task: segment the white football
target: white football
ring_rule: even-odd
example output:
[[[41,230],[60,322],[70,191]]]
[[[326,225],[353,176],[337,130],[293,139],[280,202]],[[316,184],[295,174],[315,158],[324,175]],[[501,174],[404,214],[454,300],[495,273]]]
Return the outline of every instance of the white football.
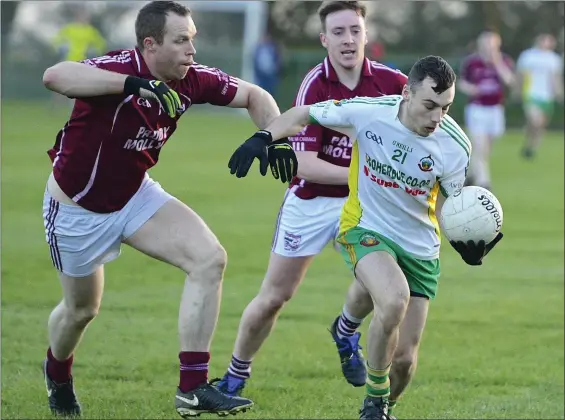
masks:
[[[477,242],[483,239],[487,244],[494,239],[501,230],[503,222],[503,211],[501,205],[496,197],[489,191],[483,188],[475,186],[467,186],[456,192],[447,198],[441,210],[439,223],[442,231],[447,238],[451,241],[467,241],[471,240]]]

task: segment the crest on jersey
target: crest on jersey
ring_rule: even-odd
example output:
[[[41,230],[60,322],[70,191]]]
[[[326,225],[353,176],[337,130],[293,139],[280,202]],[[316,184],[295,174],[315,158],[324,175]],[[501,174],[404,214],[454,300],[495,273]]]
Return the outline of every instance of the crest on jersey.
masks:
[[[429,155],[419,160],[418,166],[421,171],[428,172],[432,170],[434,165],[434,161],[431,156],[432,155]]]
[[[380,242],[373,233],[365,233],[361,236],[360,240],[360,244],[363,246],[368,247],[377,246]]]
[[[335,100],[334,98],[333,103],[336,106],[340,106],[342,105],[342,101],[338,100]]]

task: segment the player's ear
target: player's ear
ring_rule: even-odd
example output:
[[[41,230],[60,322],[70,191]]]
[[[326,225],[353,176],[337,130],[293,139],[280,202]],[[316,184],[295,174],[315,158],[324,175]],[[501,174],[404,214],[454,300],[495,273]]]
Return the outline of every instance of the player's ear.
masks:
[[[410,89],[408,84],[405,84],[403,87],[402,92],[402,96],[404,100],[408,100],[409,99]]]
[[[327,42],[327,38],[325,34],[326,33],[321,32],[319,36],[320,38],[321,43],[324,48],[327,48],[328,46]]]
[[[143,40],[143,44],[146,50],[150,51],[154,51],[155,47],[155,40],[151,37],[147,37]]]

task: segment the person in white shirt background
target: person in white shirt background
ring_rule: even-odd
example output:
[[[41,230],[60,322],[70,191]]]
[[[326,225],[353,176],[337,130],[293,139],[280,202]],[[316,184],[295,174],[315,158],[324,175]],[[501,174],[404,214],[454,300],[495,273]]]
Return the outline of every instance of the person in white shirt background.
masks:
[[[556,40],[551,34],[540,34],[536,39],[534,45],[521,53],[517,62],[518,79],[516,85],[516,94],[521,94],[526,122],[526,138],[522,153],[525,158],[530,159],[534,157],[542,142],[544,132],[551,119],[556,101],[563,102],[563,58],[555,52]]]

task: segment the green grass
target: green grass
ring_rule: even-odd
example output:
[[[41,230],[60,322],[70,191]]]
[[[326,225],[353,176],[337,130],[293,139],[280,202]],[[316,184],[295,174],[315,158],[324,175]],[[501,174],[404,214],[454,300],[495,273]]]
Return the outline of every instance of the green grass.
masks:
[[[403,418],[564,418],[564,312],[563,291],[564,133],[551,134],[534,162],[525,162],[518,157],[522,136],[516,132],[497,143],[494,153],[494,191],[504,207],[504,239],[480,268],[467,267],[448,245],[442,248],[442,276],[437,299],[433,302],[421,349],[417,374],[395,414]],[[2,103],[2,418],[49,418],[41,368],[47,345],[46,321],[61,293],[45,241],[41,213],[42,196],[50,165],[46,153],[67,116],[66,110],[48,112],[46,104]],[[100,315],[90,327],[77,353],[74,371],[78,392],[87,418],[175,418],[173,398],[178,379],[177,310],[184,277],[181,272],[124,247],[122,256],[106,268],[106,290]],[[220,320],[213,344],[211,377],[220,376],[227,367],[241,313],[259,288],[266,266],[274,223],[285,187],[280,182],[259,176],[256,165],[251,176],[241,181],[230,175],[226,165],[231,153],[254,129],[246,118],[188,112],[176,134],[162,152],[160,164],[151,172],[153,177],[202,216],[221,240],[229,255]],[[245,392],[257,402],[254,410],[240,418],[357,418],[364,390],[350,387],[342,378],[336,351],[326,328],[340,310],[351,277],[340,255],[327,248],[315,261],[295,299],[285,308],[274,332],[254,362],[253,378]]]

